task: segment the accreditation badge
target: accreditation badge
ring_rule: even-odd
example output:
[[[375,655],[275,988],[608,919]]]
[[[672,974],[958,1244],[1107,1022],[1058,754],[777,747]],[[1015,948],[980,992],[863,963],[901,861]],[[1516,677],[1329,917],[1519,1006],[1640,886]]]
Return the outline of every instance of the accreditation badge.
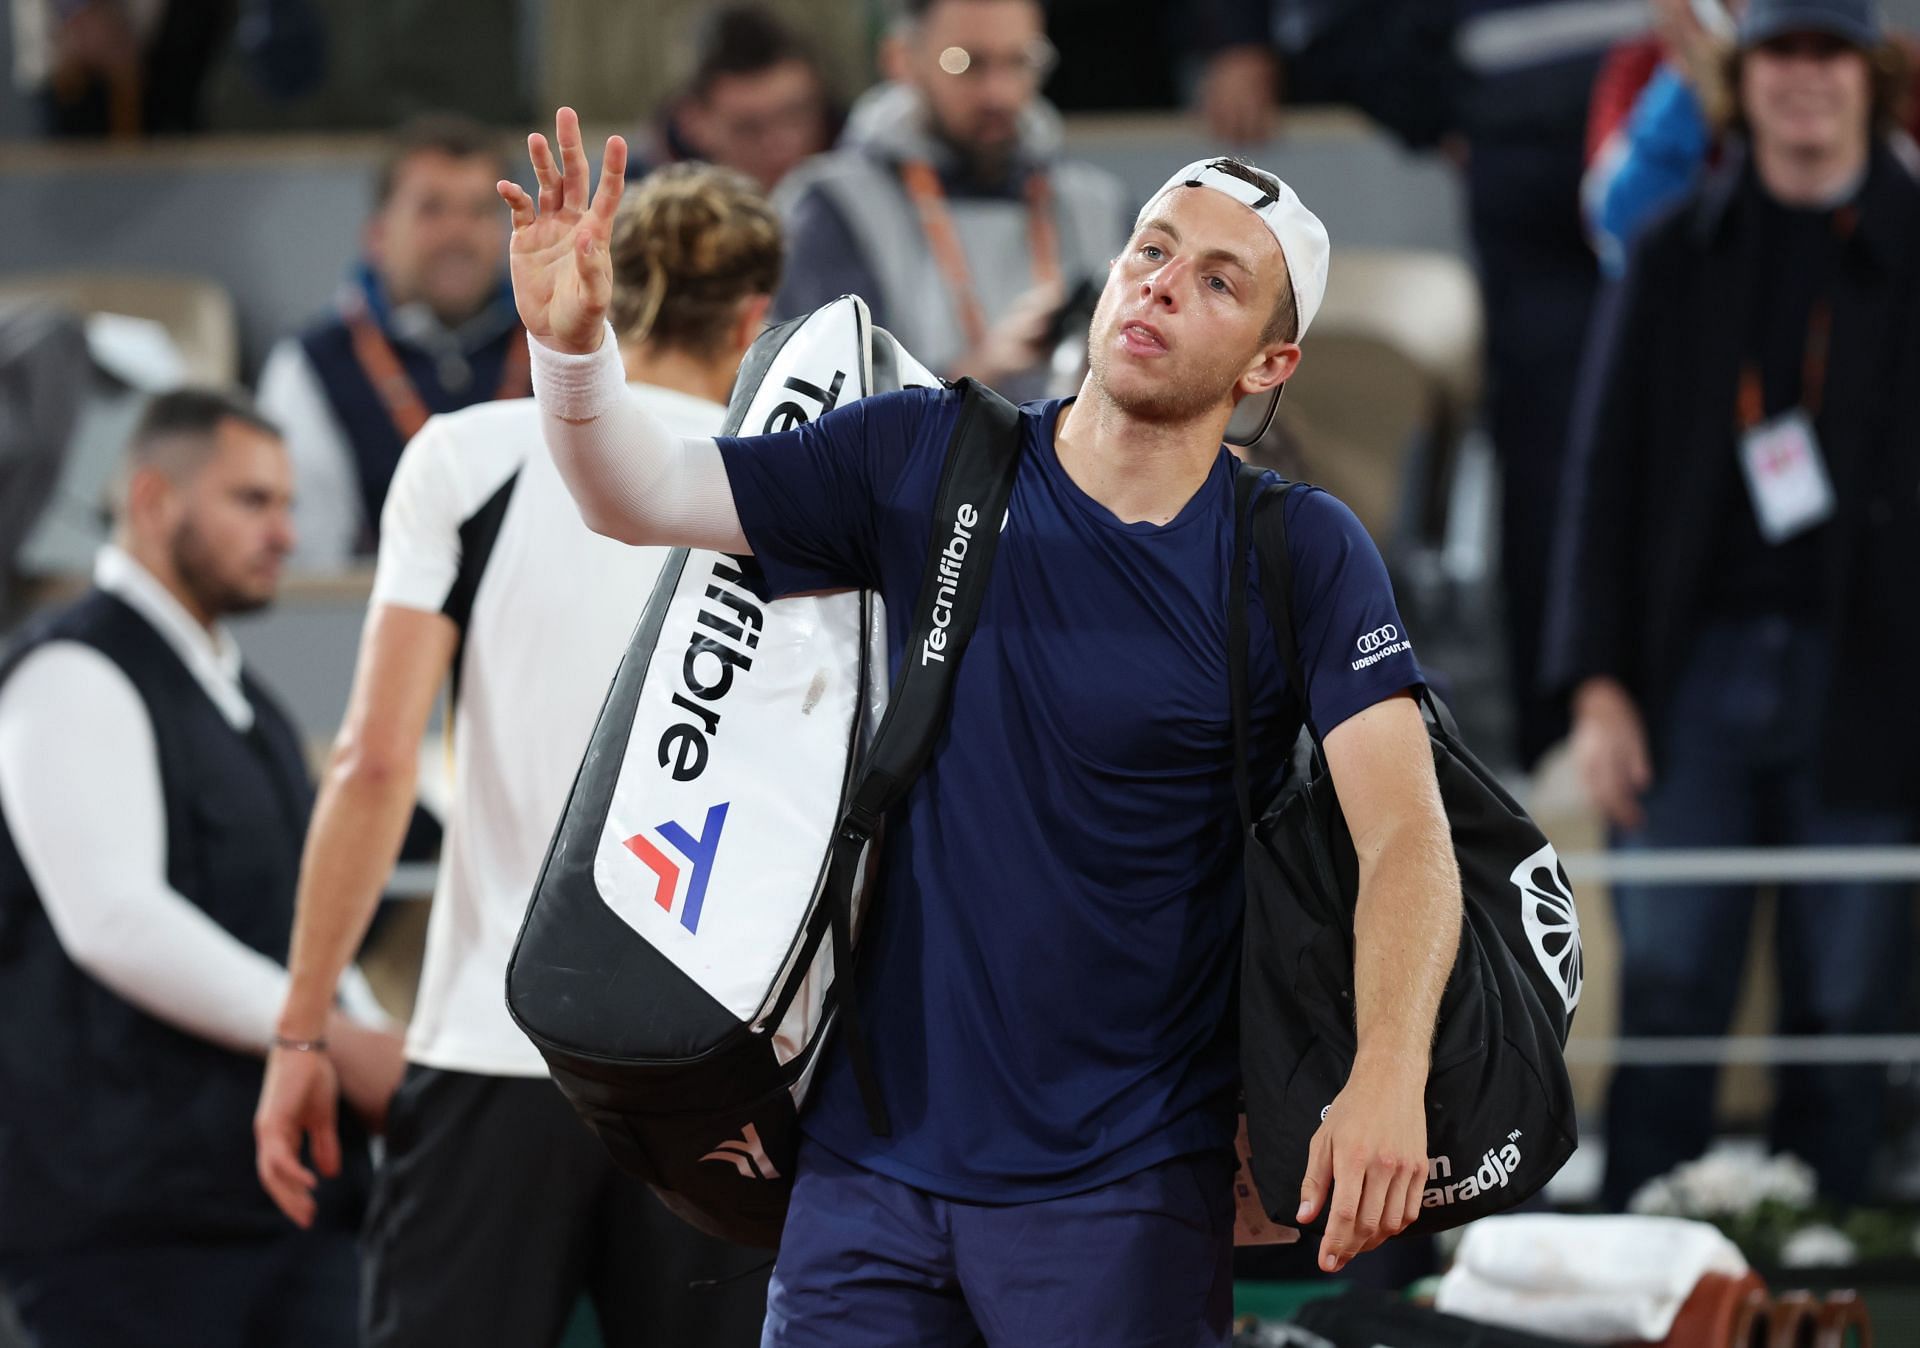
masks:
[[[1741,435],[1739,456],[1761,537],[1769,544],[1780,544],[1831,519],[1835,510],[1835,496],[1812,420],[1797,408],[1752,427]]]

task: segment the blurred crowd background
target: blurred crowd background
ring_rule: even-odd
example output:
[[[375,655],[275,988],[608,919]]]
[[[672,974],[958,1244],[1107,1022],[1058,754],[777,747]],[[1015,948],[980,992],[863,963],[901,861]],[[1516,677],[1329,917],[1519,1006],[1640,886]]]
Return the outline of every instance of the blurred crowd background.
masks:
[[[1743,38],[1741,4],[1685,0],[768,0],[13,0],[0,40],[0,545],[6,622],[73,590],[105,536],[105,491],[146,398],[185,383],[245,386],[285,436],[296,470],[294,569],[274,610],[236,625],[248,657],[319,746],[340,721],[387,479],[409,434],[431,413],[527,390],[525,352],[505,282],[499,175],[530,183],[523,138],[563,102],[580,110],[590,146],[619,131],[636,149],[632,178],[671,160],[706,159],[738,169],[770,192],[788,233],[776,318],[856,290],[922,360],[1032,397],[1076,382],[1090,300],[1144,195],[1180,162],[1238,152],[1286,178],[1327,222],[1335,249],[1329,293],[1279,419],[1253,454],[1343,495],[1383,546],[1421,654],[1468,730],[1571,858],[1670,847],[1907,846],[1920,813],[1910,773],[1920,722],[1899,686],[1916,640],[1902,631],[1920,512],[1920,433],[1909,394],[1920,371],[1920,224],[1903,47],[1920,28],[1920,0],[1871,6],[1812,3],[1783,31]],[[1613,1081],[1613,1037],[1911,1033],[1912,882],[1865,870],[1782,890],[1738,877],[1606,886],[1604,866],[1571,867],[1587,937],[1580,1076],[1592,1140],[1555,1197],[1612,1206],[1721,1135],[1803,1155],[1836,1201],[1920,1199],[1920,1090],[1897,1051],[1779,1073],[1639,1065]],[[1740,475],[1755,437],[1798,407],[1820,428],[1832,500],[1789,502],[1777,530]],[[404,1010],[411,911],[385,925],[388,996]]]

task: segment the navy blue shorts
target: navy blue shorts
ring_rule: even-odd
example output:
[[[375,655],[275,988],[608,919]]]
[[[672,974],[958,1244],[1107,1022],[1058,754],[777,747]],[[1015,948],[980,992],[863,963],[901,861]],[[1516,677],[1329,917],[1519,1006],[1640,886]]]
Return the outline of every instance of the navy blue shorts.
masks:
[[[990,1343],[996,1348],[1214,1348],[1230,1343],[1233,1218],[1229,1153],[1178,1157],[1091,1192],[1025,1204],[989,1205],[946,1200],[854,1165],[805,1140],[769,1298],[762,1348],[953,1348]]]

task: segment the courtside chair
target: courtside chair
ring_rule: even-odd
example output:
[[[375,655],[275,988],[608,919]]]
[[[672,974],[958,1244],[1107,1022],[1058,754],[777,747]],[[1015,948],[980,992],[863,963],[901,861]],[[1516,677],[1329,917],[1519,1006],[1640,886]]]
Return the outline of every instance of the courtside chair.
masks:
[[[220,386],[236,385],[240,374],[238,318],[232,297],[220,283],[200,276],[151,272],[105,270],[0,276],[0,307],[26,299],[40,299],[81,315],[100,313],[120,314],[155,321],[165,329],[184,358],[192,381]]]

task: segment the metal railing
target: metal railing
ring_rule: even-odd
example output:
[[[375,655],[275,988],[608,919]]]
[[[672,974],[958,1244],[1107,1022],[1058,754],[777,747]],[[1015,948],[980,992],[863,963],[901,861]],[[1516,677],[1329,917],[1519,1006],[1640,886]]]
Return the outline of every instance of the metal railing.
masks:
[[[1793,847],[1730,849],[1669,849],[1569,853],[1561,859],[1573,883],[1678,886],[1708,883],[1767,885],[1822,880],[1920,883],[1920,847]],[[1840,1036],[1575,1037],[1565,1053],[1569,1064],[1653,1066],[1706,1065],[1857,1065],[1920,1061],[1920,1033]],[[408,863],[396,867],[386,895],[394,899],[423,899],[431,897],[438,869],[432,863]]]

